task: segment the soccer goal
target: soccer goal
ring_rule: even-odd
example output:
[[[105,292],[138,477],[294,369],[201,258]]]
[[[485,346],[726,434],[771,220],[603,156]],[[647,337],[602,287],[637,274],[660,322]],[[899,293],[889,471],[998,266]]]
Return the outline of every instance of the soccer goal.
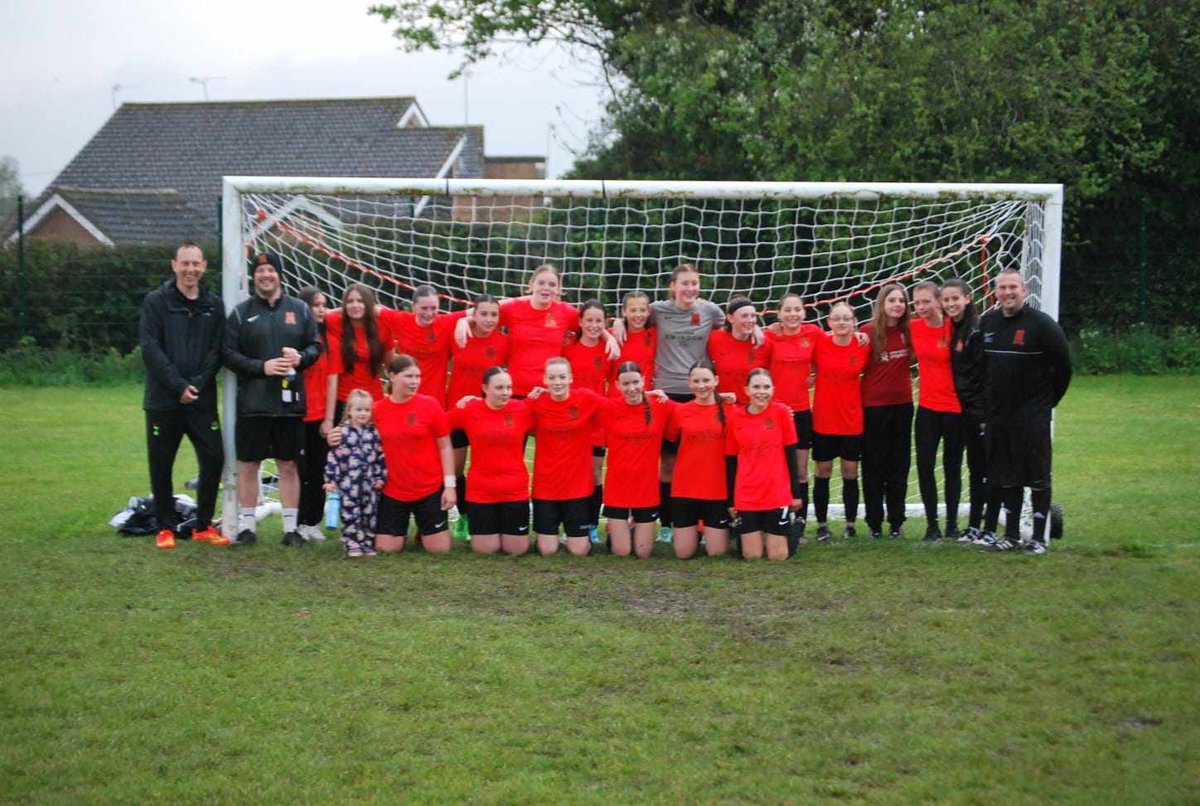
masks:
[[[1063,186],[1044,184],[661,182],[255,177],[226,177],[223,201],[223,295],[229,307],[248,295],[247,255],[267,250],[283,257],[286,288],[293,293],[303,285],[317,285],[337,304],[349,283],[362,282],[374,288],[385,305],[405,307],[415,286],[430,284],[443,295],[443,309],[456,309],[480,292],[508,298],[525,294],[529,270],[548,261],[563,270],[563,299],[576,304],[595,297],[615,316],[626,292],[642,289],[655,299],[665,299],[670,272],[682,261],[698,265],[705,282],[703,295],[722,306],[733,295],[747,295],[769,314],[784,291],[800,292],[809,308],[809,319],[821,322],[832,303],[848,300],[865,322],[878,291],[885,284],[964,278],[981,308],[991,307],[990,282],[1002,268],[1019,268],[1030,287],[1030,303],[1057,318]],[[234,385],[226,375],[227,456],[233,458]],[[232,460],[226,476],[226,512],[232,512]],[[910,502],[920,514],[914,468]]]

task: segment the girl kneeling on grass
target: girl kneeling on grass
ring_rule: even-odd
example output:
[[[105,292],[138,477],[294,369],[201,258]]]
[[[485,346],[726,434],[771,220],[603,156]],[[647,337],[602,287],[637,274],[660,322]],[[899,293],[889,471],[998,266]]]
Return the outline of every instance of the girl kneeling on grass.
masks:
[[[674,552],[679,559],[689,559],[696,553],[699,543],[699,523],[703,520],[705,549],[709,557],[728,554],[730,521],[728,488],[725,470],[725,437],[729,418],[724,404],[716,392],[719,380],[710,365],[698,364],[689,371],[688,383],[696,399],[676,406],[665,432],[665,438],[678,443],[678,462],[688,471],[674,475],[671,486]]]
[[[513,399],[513,379],[503,367],[493,367],[485,372],[482,385],[483,399],[464,399],[449,415],[451,429],[460,429],[466,434],[469,444],[469,462],[466,475],[469,493],[471,548],[477,553],[522,555],[529,550],[529,476],[525,461],[525,440],[532,428],[532,418],[524,400]]]
[[[421,371],[414,358],[399,354],[388,363],[389,395],[375,404],[374,417],[389,470],[380,501],[377,520],[376,549],[385,552],[400,552],[405,545],[410,517],[415,517],[425,551],[439,553],[450,552],[452,544],[446,511],[456,504],[454,466],[446,415],[435,399],[418,392],[421,382]],[[329,432],[328,443],[334,447],[340,444],[342,428]]]
[[[635,362],[625,362],[618,367],[617,380],[623,398],[609,401],[600,415],[609,448],[604,489],[604,507],[614,555],[627,556],[632,552],[640,559],[648,558],[653,551],[655,521],[659,515],[660,493],[657,483],[663,434],[675,404],[646,394],[641,368]]]
[[[348,557],[373,556],[378,492],[384,485],[386,470],[380,436],[372,421],[373,402],[370,393],[356,388],[347,396],[339,446],[328,453],[325,469],[325,489],[330,492],[339,492],[341,497],[342,543]]]
[[[565,532],[568,552],[576,556],[588,555],[592,541],[597,541],[598,502],[593,476],[593,448],[595,425],[606,400],[591,390],[572,388],[573,376],[569,361],[561,356],[546,361],[543,390],[535,388],[530,394],[527,404],[532,414],[536,447],[533,468],[533,519],[539,552],[544,556],[554,555],[559,547],[559,527]]]
[[[774,386],[770,373],[764,368],[751,369],[745,391],[750,403],[733,410],[725,434],[725,451],[727,458],[727,486],[732,492],[731,516],[738,518],[742,557],[749,559],[762,558],[764,549],[769,560],[786,560],[789,555],[788,538],[791,526],[790,516],[802,503],[799,476],[796,430],[790,409],[783,404],[773,402]]]

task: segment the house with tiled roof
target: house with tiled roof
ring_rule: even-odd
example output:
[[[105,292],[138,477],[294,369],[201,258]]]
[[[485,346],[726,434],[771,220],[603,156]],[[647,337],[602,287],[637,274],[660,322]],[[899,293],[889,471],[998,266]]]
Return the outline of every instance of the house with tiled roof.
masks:
[[[484,134],[482,126],[432,126],[413,97],[388,98],[123,104],[27,210],[25,237],[65,238],[80,243],[111,245],[173,242],[182,239],[217,241],[222,176],[484,177],[496,172],[511,175],[513,158],[496,158],[492,167],[484,153]],[[544,158],[517,158],[525,175],[541,176]],[[7,241],[16,237],[16,223],[10,221],[0,236]]]

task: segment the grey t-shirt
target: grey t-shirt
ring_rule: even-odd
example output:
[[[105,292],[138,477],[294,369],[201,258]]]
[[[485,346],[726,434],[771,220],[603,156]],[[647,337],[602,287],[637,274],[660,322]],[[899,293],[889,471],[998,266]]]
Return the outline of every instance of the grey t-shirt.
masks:
[[[712,329],[723,324],[725,317],[720,307],[710,301],[698,300],[690,310],[681,309],[673,301],[656,301],[651,304],[651,324],[657,328],[654,387],[670,394],[686,394],[691,393],[686,380],[690,369],[707,355],[707,342]]]

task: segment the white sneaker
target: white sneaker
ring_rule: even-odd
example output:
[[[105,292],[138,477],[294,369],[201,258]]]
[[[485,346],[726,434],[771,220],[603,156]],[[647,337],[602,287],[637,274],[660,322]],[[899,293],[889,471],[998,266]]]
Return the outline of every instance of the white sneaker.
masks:
[[[320,527],[313,525],[300,525],[297,530],[304,539],[309,542],[322,542],[326,540],[326,536]]]

